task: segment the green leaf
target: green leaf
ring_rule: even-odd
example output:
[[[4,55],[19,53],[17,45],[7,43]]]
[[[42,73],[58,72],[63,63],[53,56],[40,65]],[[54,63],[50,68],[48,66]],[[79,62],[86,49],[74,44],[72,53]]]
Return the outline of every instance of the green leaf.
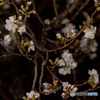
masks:
[[[100,7],[98,7],[97,10],[100,11]]]

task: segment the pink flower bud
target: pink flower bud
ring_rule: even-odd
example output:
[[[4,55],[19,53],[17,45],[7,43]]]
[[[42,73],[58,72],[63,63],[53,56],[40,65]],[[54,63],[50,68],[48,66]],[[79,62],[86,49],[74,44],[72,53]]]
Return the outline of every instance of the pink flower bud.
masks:
[[[21,20],[22,20],[22,16],[19,16],[18,19]]]
[[[31,1],[29,2],[28,0],[27,4],[30,5],[31,5],[32,2]]]
[[[71,31],[73,34],[75,32],[72,28]]]

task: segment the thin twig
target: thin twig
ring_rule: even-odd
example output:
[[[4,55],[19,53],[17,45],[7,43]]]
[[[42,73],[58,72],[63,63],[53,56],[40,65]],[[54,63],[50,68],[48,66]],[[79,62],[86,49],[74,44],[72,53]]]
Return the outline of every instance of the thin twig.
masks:
[[[13,53],[9,54],[5,54],[0,56],[0,59],[4,57],[15,56],[23,56],[21,54]]]
[[[63,18],[67,17],[67,15],[73,11],[76,7],[79,1],[80,0],[75,0],[73,4],[68,10],[66,8],[65,11],[63,11],[60,15],[59,13],[58,19],[55,21],[55,25],[58,25]]]
[[[21,43],[20,45],[20,40],[18,35],[16,31],[15,36],[16,34],[17,44],[18,48],[21,54],[29,60],[31,61],[33,59],[28,57],[28,52],[27,55],[24,54],[22,48],[20,47]]]
[[[76,96],[77,100],[82,100],[77,96]]]
[[[32,37],[31,38],[33,41],[36,47],[39,51],[46,52],[46,49],[44,47],[40,46],[39,45],[34,33],[31,29],[30,27],[26,26],[27,30],[30,32]]]
[[[33,8],[36,12],[36,16],[42,25],[45,26],[41,18],[38,14],[36,9],[34,0],[32,0]]]
[[[23,23],[26,24],[27,17],[27,13],[25,13],[25,15]]]
[[[2,38],[1,40],[1,44],[3,45],[7,52],[9,52],[11,54],[12,53],[6,46],[3,42]]]
[[[75,19],[75,18],[80,12],[89,2],[91,0],[86,0],[86,2],[84,4],[83,2],[81,6],[78,10],[74,15],[71,20]]]
[[[89,82],[87,81],[83,83],[78,85],[73,85],[76,86],[76,87],[85,85]]]
[[[100,89],[100,86],[97,87],[92,89],[89,89],[81,92],[83,92],[94,91],[98,89]]]
[[[47,69],[50,73],[52,75],[62,84],[62,82],[57,76],[52,73],[48,66],[46,66]]]
[[[53,4],[54,10],[56,17],[58,17],[58,14],[56,4],[56,0],[53,0]]]
[[[13,0],[11,0],[12,4],[15,8],[18,15],[20,16],[20,14],[18,8]]]
[[[22,54],[14,53],[9,50],[3,42],[2,38],[1,41],[1,42],[3,46],[6,50],[8,53],[11,53],[7,55],[10,56],[10,54],[13,55],[17,55],[26,57],[30,56],[28,57],[35,57],[29,54],[27,55],[23,54],[25,55]],[[2,55],[2,58],[4,56],[5,58],[5,55]]]

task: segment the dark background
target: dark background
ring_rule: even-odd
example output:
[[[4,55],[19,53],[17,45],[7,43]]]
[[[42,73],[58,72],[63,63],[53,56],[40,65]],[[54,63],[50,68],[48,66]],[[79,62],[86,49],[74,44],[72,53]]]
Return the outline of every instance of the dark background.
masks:
[[[26,92],[30,92],[31,89],[34,76],[34,65],[30,60],[29,62],[26,58],[17,56],[13,56],[9,57],[5,57],[0,59],[0,100],[22,100],[22,96],[26,95]],[[62,79],[65,81],[69,81],[69,83],[77,83],[77,84],[85,82],[89,78],[88,71],[89,69],[93,69],[94,67],[100,74],[100,12],[99,12],[94,16],[94,20],[93,25],[98,27],[97,28],[96,39],[98,43],[97,58],[93,59],[95,60],[90,60],[88,56],[85,57],[83,62],[78,64],[78,67],[75,69],[76,73],[76,82],[74,82],[73,76],[74,74],[63,76],[58,74],[56,69],[54,72],[62,81]],[[47,19],[48,17],[51,21],[55,15],[54,12],[52,0],[35,0],[37,11],[43,20]],[[9,16],[16,14],[14,7],[12,5],[10,9],[4,10],[2,5],[0,8],[0,30],[2,30],[2,35],[1,33],[0,37],[2,37],[5,35],[3,34],[8,34],[4,27],[5,21]],[[82,13],[82,11],[84,11],[88,12],[89,15],[91,15],[95,9],[94,2],[95,1],[91,0],[90,1],[86,7],[78,14],[75,19],[71,21],[74,25],[75,24],[77,29],[79,30],[78,26],[81,24],[83,20],[86,20]],[[42,26],[38,20],[35,15],[31,15],[31,16],[28,20],[29,26],[31,27],[35,34],[38,40],[38,42],[42,42],[40,41],[39,41],[41,37]],[[45,95],[41,95],[41,100],[55,100],[55,99],[59,100],[63,99],[61,97],[62,90],[59,91],[55,93],[57,94],[51,94],[47,96]],[[58,13],[60,14],[65,9],[65,5],[67,0],[57,0],[58,8]],[[46,69],[45,69],[44,73],[43,82],[47,81],[48,82],[52,83],[52,77]],[[79,97],[83,100],[100,100],[100,88],[99,90],[95,90],[98,92],[99,96],[97,97]],[[80,0],[79,4],[72,13],[67,16],[67,18],[71,19],[71,18],[77,11],[80,7],[80,3],[82,3],[87,2],[84,0]],[[8,54],[4,47],[0,45],[0,55],[7,54]],[[82,87],[79,87],[78,91],[83,91],[91,87],[92,86],[86,85]],[[50,53],[50,58],[53,59],[57,56],[59,57],[60,56],[59,52],[61,51],[58,51],[56,55],[55,53]],[[53,31],[56,30],[55,27],[51,32],[50,38],[53,38],[54,34]],[[41,62],[42,61],[38,60],[38,72],[40,72],[40,66]],[[36,89],[38,92],[38,85],[39,73],[36,85]],[[74,98],[70,98],[67,100],[79,100],[75,97]],[[18,49],[15,47],[13,51],[14,52],[18,52]],[[20,7],[21,3],[16,3],[20,9]],[[52,48],[52,46],[47,43],[46,46],[51,46],[50,48]],[[60,29],[56,29],[58,30],[60,30]]]

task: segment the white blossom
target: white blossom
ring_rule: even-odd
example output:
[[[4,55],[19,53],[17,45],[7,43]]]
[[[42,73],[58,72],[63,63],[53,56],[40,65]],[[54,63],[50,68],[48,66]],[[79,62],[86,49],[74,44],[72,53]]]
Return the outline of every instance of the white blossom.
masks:
[[[52,88],[52,84],[45,82],[43,84],[44,88],[43,92],[47,93],[45,94],[48,95],[51,93],[56,93],[56,89],[54,89]]]
[[[94,0],[95,3],[98,3],[98,0]]]
[[[74,38],[76,34],[75,32],[71,34],[71,38]]]
[[[71,73],[71,69],[69,67],[67,68],[59,68],[58,72],[63,75],[70,74]]]
[[[58,61],[59,66],[65,66],[65,62],[61,59],[59,60]]]
[[[64,91],[61,95],[63,99],[65,97],[65,93]]]
[[[74,3],[74,0],[68,0],[69,5],[70,4]]]
[[[95,52],[97,51],[97,47],[93,45],[90,45],[89,47],[90,51]]]
[[[14,32],[14,34],[17,28],[17,24],[15,24],[16,21],[14,16],[10,16],[9,19],[6,19],[6,24],[4,25],[7,30],[10,31]]]
[[[89,69],[88,74],[91,75],[97,74],[97,70],[93,69],[90,71]]]
[[[97,44],[96,40],[94,40],[93,43],[94,44],[89,46],[90,51],[95,52],[97,51],[98,42]]]
[[[39,93],[35,93],[35,99],[36,99],[40,96]]]
[[[94,40],[93,43],[93,45],[97,47],[98,45],[98,44],[96,40]]]
[[[65,24],[69,22],[70,21],[66,18],[62,20],[61,23],[61,24]]]
[[[63,87],[67,87],[68,86],[68,82],[63,82],[62,85]]]
[[[99,74],[95,74],[94,77],[94,83],[97,84],[99,83]]]
[[[30,18],[30,15],[27,15],[27,18]]]
[[[32,89],[32,92],[31,90],[29,94],[27,91],[26,95],[28,99],[32,99],[34,96],[36,100],[40,95],[38,94],[40,93],[35,93]]]
[[[36,92],[32,91],[29,93],[27,92],[26,94],[27,98],[32,99],[32,98],[35,93]]]
[[[4,4],[3,7],[5,9],[9,9],[10,7],[10,5],[8,4]]]
[[[56,34],[57,38],[61,39],[59,38],[61,38],[61,34],[59,33]]]
[[[89,69],[88,74],[93,76],[93,79],[94,85],[92,86],[93,88],[96,87],[96,86],[99,82],[99,75],[97,71],[98,70],[93,69],[90,71]]]
[[[96,28],[95,26],[94,28],[89,29],[85,29],[83,32],[86,34],[82,37],[84,38],[88,38],[93,39],[95,38]]]
[[[20,34],[21,36],[23,32],[27,32],[26,31],[25,25],[21,26],[18,30],[18,31]]]
[[[58,62],[59,66],[64,66],[61,68],[59,68],[58,72],[63,75],[70,74],[71,73],[71,69],[74,69],[77,65],[77,63],[75,62],[71,53],[69,53],[69,50],[64,50],[62,54],[63,61],[62,59],[58,60],[59,64]]]
[[[81,40],[80,41],[80,45],[78,45],[82,48],[86,49],[87,47],[87,39],[85,38]]]
[[[66,62],[70,60],[72,61],[73,59],[71,52],[70,54],[68,50],[65,50],[62,55],[62,59],[63,57],[65,61]]]
[[[14,50],[15,48],[14,46],[16,45],[17,42],[16,40],[16,37],[15,36],[11,36],[10,34],[12,34],[12,32],[9,33],[9,35],[5,35],[3,40],[1,41],[1,45],[3,45],[3,46],[6,45],[8,49],[10,49],[10,50]],[[4,44],[4,45],[3,44]]]
[[[30,41],[30,46],[28,48],[28,52],[30,52],[30,50],[36,51],[35,50],[35,46],[33,41]]]
[[[30,4],[33,2],[29,1],[27,3],[28,5],[32,5]]]
[[[11,39],[10,35],[6,35],[4,38],[5,41],[10,41]]]
[[[44,89],[43,92],[48,93],[53,90],[51,89]]]
[[[74,92],[78,90],[77,86],[76,88],[75,86],[73,89]]]
[[[71,24],[73,23],[68,23],[65,27],[60,30],[65,34],[68,34],[66,33],[70,32],[71,29],[75,29],[75,25]]]
[[[77,67],[77,63],[75,61],[71,62],[71,66],[70,64],[71,68],[72,69],[73,69]]]
[[[96,53],[92,53],[90,56],[90,60],[91,58],[92,60],[97,57],[97,54]]]
[[[44,86],[47,88],[49,84],[50,83],[44,82],[43,85]]]
[[[50,25],[50,20],[49,19],[45,19],[44,22],[44,24],[49,25]]]
[[[5,45],[8,47],[11,41],[9,41],[4,40],[1,42],[1,46],[2,45],[4,44]],[[3,42],[3,44],[2,43]]]
[[[71,92],[75,92],[79,89],[76,87],[73,86],[75,85],[72,85],[67,82],[62,82],[63,90],[64,92],[61,94],[62,98],[66,98],[68,94],[69,97],[70,93]]]

